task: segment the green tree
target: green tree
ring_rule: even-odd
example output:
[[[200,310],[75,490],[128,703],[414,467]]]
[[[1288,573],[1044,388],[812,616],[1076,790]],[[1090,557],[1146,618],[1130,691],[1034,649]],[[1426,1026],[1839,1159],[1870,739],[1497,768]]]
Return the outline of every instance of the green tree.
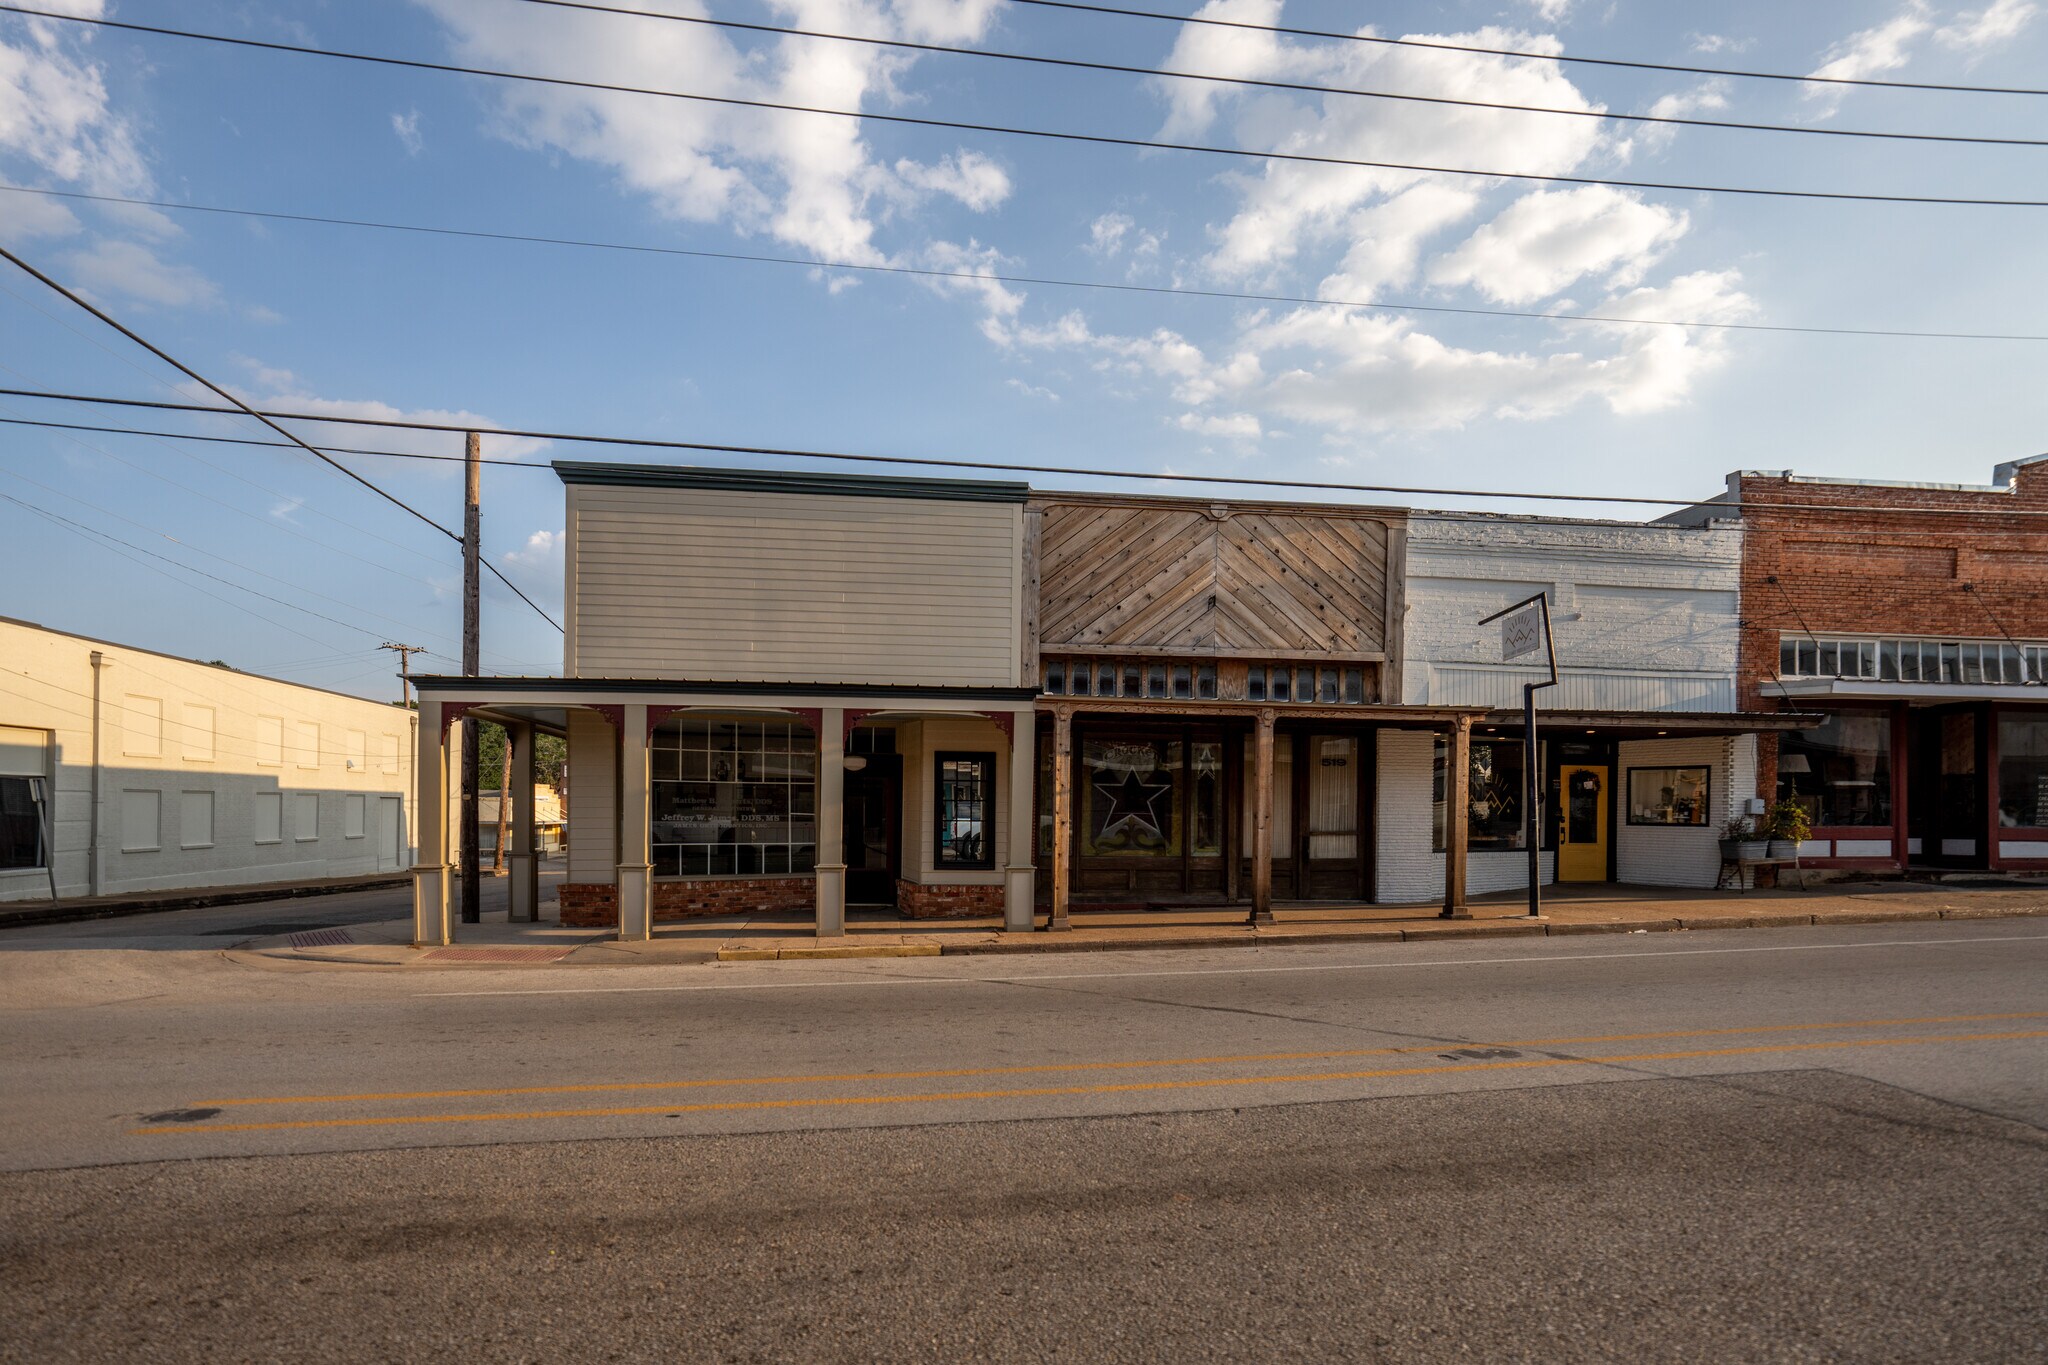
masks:
[[[496,789],[502,777],[507,736],[503,727],[491,722],[481,722],[479,729],[479,787],[488,790]],[[543,734],[538,736],[535,746],[534,773],[536,783],[563,790],[566,782],[567,742],[559,737]]]

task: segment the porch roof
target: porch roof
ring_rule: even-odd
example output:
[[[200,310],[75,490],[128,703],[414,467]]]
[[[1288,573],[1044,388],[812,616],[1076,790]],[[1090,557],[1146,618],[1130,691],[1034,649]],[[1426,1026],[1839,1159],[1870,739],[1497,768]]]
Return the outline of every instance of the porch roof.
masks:
[[[1537,730],[1571,729],[1594,730],[1607,738],[1708,737],[1747,733],[1795,731],[1823,724],[1826,715],[1810,712],[1665,712],[1582,710],[1538,710]],[[1521,730],[1524,716],[1520,708],[1500,708],[1488,712],[1484,723],[1490,728]]]
[[[1148,716],[1162,719],[1213,718],[1255,719],[1270,710],[1278,720],[1350,721],[1399,728],[1440,728],[1464,718],[1476,722],[1490,714],[1485,706],[1445,705],[1266,703],[1235,700],[1178,699],[1160,700],[1040,696],[1035,709],[1045,714],[1064,710],[1077,717],[1113,715],[1137,720]]]
[[[889,701],[957,700],[1020,707],[1033,701],[1039,693],[1036,687],[936,686],[823,682],[718,681],[693,679],[430,675],[414,674],[411,680],[421,693],[461,694],[461,699],[485,700],[496,696],[508,701],[541,696],[561,704],[657,699],[663,696],[733,698],[821,698]]]

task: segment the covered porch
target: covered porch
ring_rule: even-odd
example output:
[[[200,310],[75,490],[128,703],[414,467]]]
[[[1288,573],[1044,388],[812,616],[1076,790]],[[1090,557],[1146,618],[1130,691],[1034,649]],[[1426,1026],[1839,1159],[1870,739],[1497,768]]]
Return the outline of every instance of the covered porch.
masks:
[[[460,751],[455,728],[467,716],[505,724],[514,746],[513,922],[531,922],[539,910],[532,856],[531,735],[557,732],[568,739],[568,872],[558,894],[562,924],[607,929],[620,941],[648,941],[659,924],[737,914],[802,914],[816,938],[843,937],[850,891],[857,904],[883,894],[909,914],[994,914],[1012,929],[1031,927],[1032,689],[761,684],[652,680],[420,677],[420,833],[414,892],[414,941],[422,946],[450,944],[458,931],[450,912],[450,757]]]

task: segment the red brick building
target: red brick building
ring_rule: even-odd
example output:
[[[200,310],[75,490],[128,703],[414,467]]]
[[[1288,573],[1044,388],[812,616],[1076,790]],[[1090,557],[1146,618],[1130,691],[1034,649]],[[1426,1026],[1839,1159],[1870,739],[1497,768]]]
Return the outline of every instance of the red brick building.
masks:
[[[1815,826],[1804,852],[1811,865],[1849,868],[2048,869],[2048,455],[1998,466],[1991,485],[1875,483],[1752,470],[1730,475],[1727,494],[1680,517],[1695,520],[1737,503],[1745,530],[1738,696],[1741,709],[1822,712],[1827,722],[1805,732],[1760,737],[1758,796],[1799,801]]]

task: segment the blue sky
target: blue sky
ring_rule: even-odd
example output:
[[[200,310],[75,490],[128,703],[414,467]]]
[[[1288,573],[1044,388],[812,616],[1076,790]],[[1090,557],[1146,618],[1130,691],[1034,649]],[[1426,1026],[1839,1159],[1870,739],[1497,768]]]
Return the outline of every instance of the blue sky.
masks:
[[[284,408],[761,445],[1190,473],[1656,496],[1704,496],[1738,466],[1905,480],[1987,481],[1993,464],[2048,449],[2047,345],[1694,331],[1233,302],[439,238],[0,195],[0,233],[12,247],[219,382]],[[1551,186],[1131,150],[523,86],[0,17],[0,182],[116,196],[833,261],[1451,306],[1849,327],[2039,332],[2048,293],[2047,210],[1875,205]],[[1692,129],[1164,81],[725,31],[501,1],[50,0],[49,8],[232,35],[767,100],[1263,149],[1594,177],[1962,196],[2048,198],[2048,151]],[[0,500],[6,615],[373,696],[393,693],[385,638],[428,645],[422,670],[456,671],[460,573],[454,546],[308,458],[276,449],[0,427],[0,492],[79,524],[61,525]],[[2048,136],[2041,98],[1821,88],[1302,40],[973,0],[639,0],[638,8],[1304,83],[1806,126]],[[1982,85],[2041,85],[2048,31],[2037,1],[1673,5],[1575,0],[1372,5],[1368,32],[1572,54]],[[148,398],[180,397],[179,377],[17,273],[0,281],[0,385]],[[560,485],[547,473],[492,468],[485,475],[485,551],[554,611],[561,604]],[[485,595],[486,671],[555,672],[560,636],[494,586]],[[445,522],[460,524],[458,470],[362,456],[349,463]],[[252,424],[1,399],[0,414],[242,436]],[[1215,0],[1200,14],[1358,32],[1360,7],[1323,0]],[[304,425],[318,442],[447,453],[460,439]],[[561,443],[487,442],[508,458],[635,458]]]

